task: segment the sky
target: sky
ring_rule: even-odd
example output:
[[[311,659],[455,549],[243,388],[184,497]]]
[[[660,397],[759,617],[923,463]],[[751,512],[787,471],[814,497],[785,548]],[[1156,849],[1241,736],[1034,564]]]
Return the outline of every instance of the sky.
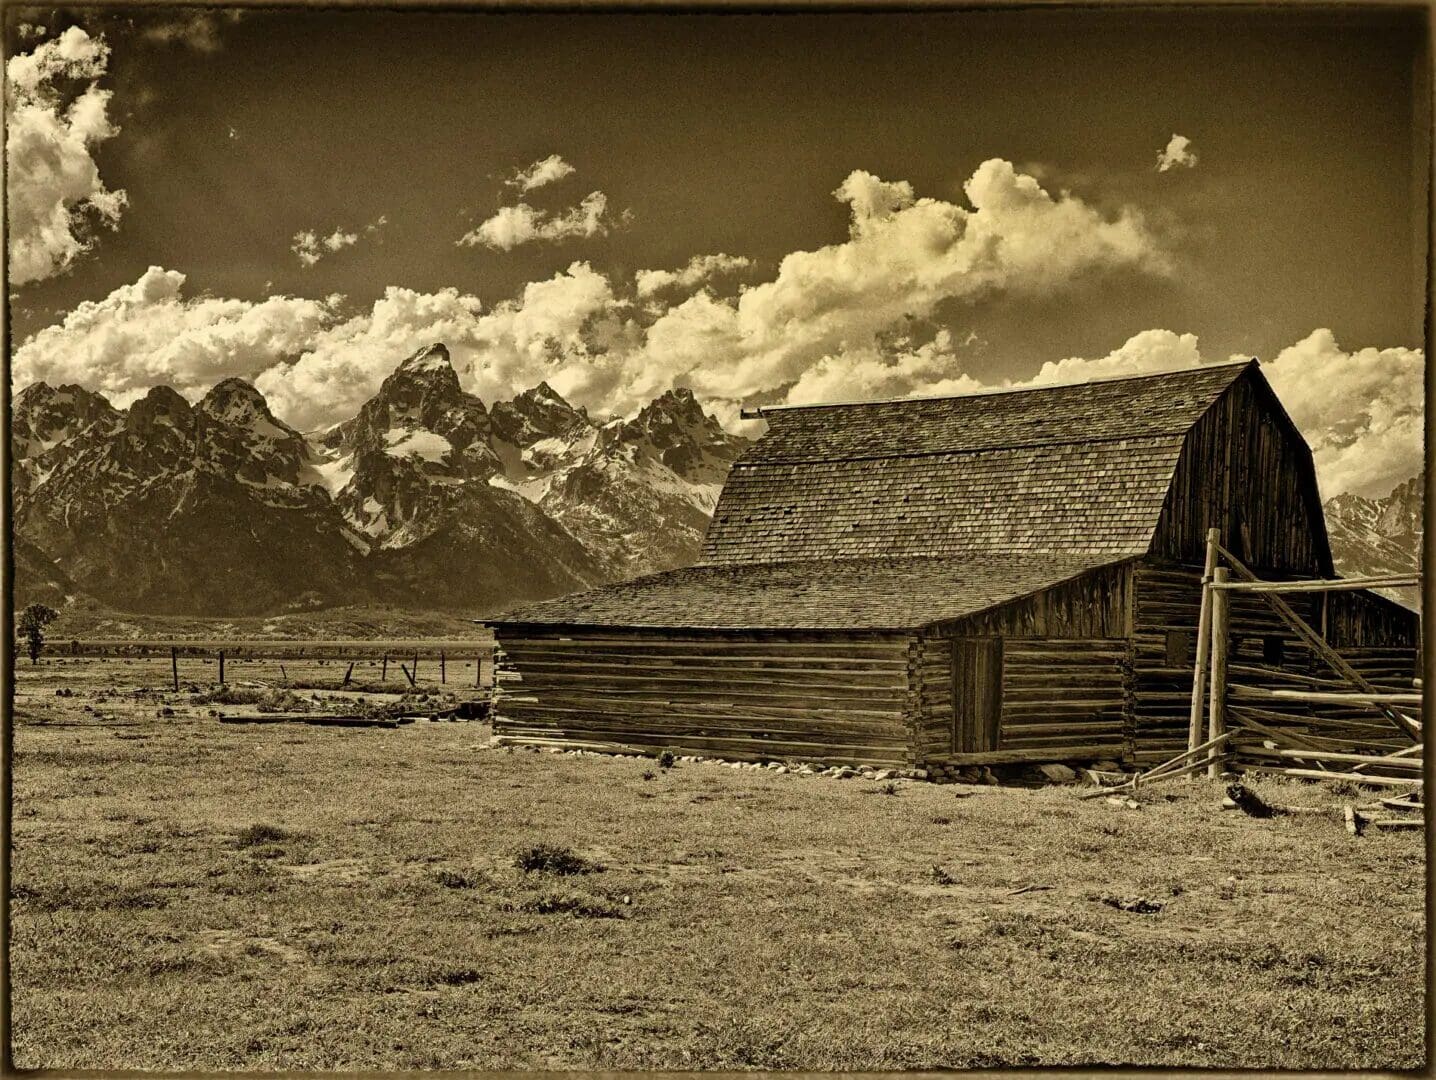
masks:
[[[1143,372],[1256,356],[1315,451],[1323,492],[1378,496],[1421,469],[1427,115],[1413,111],[1424,86],[1424,16],[1398,12],[1032,9],[918,14],[588,15],[350,10],[57,9],[6,7],[8,284],[12,385],[80,383],[124,405],[163,382],[194,398],[228,375],[254,381],[281,418],[306,431],[348,418],[405,355],[434,340],[447,343],[465,386],[491,404],[543,380],[598,415],[628,414],[670,386],[687,386],[734,431],[742,405],[905,396]]]

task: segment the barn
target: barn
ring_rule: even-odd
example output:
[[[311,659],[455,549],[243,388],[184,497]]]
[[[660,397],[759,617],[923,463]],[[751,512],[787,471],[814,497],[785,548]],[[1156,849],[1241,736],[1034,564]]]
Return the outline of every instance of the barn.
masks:
[[[1185,749],[1206,532],[1216,527],[1223,545],[1266,578],[1335,576],[1311,452],[1254,361],[1170,373],[949,397],[761,409],[768,428],[729,472],[696,565],[533,604],[490,620],[507,676],[493,727],[500,741],[651,752],[665,748],[738,760],[795,760],[949,769],[964,765],[1111,759],[1149,763]],[[1415,613],[1372,592],[1296,594],[1292,603],[1358,670],[1383,677],[1416,674],[1420,620]],[[1254,595],[1232,598],[1230,663],[1273,675],[1315,670],[1310,650]]]

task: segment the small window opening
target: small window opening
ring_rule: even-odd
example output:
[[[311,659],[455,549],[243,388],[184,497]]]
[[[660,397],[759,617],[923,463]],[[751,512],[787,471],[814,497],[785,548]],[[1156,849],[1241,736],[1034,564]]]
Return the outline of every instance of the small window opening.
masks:
[[[1285,654],[1285,642],[1283,638],[1276,636],[1268,636],[1263,638],[1263,660],[1267,665],[1278,666],[1284,664]]]
[[[1168,630],[1166,637],[1166,667],[1192,667],[1195,661],[1195,632],[1188,629]]]

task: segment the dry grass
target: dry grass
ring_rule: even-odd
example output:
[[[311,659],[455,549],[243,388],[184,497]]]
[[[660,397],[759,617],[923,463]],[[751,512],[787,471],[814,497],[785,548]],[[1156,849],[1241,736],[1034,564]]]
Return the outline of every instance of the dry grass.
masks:
[[[1348,837],[1336,801],[1312,786],[1253,785],[1270,802],[1331,806],[1332,813],[1259,821],[1219,811],[1219,787],[1178,781],[1143,794],[1139,811],[1075,800],[1071,791],[944,787],[900,782],[890,798],[870,782],[811,779],[683,763],[645,779],[651,762],[489,750],[482,726],[422,723],[393,730],[221,726],[179,694],[93,701],[122,679],[113,662],[22,668],[15,735],[12,963],[15,1062],[21,1067],[191,1069],[585,1068],[590,1069],[925,1069],[987,1065],[1135,1065],[1392,1069],[1424,1066],[1424,838],[1404,833]]]

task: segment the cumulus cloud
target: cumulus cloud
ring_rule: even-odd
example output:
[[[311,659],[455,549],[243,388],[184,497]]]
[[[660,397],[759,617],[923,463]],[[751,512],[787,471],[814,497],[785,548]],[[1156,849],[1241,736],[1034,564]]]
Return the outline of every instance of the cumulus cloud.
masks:
[[[1311,447],[1324,498],[1348,491],[1369,497],[1384,495],[1392,488],[1423,469],[1423,391],[1424,353],[1420,349],[1369,347],[1350,352],[1340,347],[1331,330],[1321,327],[1262,365],[1263,373]],[[1030,386],[1192,368],[1203,362],[1196,335],[1153,329],[1141,332],[1104,357],[1088,359],[1075,357],[1045,364]],[[1228,360],[1248,359],[1239,353]]]
[[[358,243],[361,238],[360,233],[337,228],[325,237],[313,230],[302,230],[293,236],[290,250],[295,253],[305,268],[312,267],[327,255],[332,254]],[[377,220],[363,227],[364,236],[372,236],[387,224],[387,215],[381,215]]]
[[[689,290],[715,277],[745,269],[753,264],[747,257],[719,254],[695,256],[683,267],[676,270],[639,270],[635,275],[635,287],[639,298],[647,298],[663,291],[675,288]]]
[[[228,376],[246,377],[313,346],[319,332],[333,320],[333,298],[321,301],[275,295],[258,302],[183,295],[185,274],[153,266],[133,284],[120,287],[101,300],[82,303],[58,324],[39,331],[14,351],[12,375],[17,390],[32,382],[77,383],[100,391],[121,404],[163,382],[195,399],[215,383]]]
[[[552,154],[546,158],[536,161],[526,168],[518,170],[505,184],[518,189],[522,194],[555,182],[575,173],[576,169],[557,154]]]
[[[455,289],[426,293],[392,287],[367,312],[340,314],[337,301],[310,301],[292,314],[306,320],[278,352],[254,346],[211,366],[256,379],[280,415],[302,429],[346,419],[407,353],[434,340],[446,342],[466,387],[491,402],[546,380],[572,401],[601,414],[627,414],[670,387],[687,386],[730,423],[744,402],[956,392],[975,387],[963,370],[962,351],[970,344],[937,323],[941,306],[944,325],[956,307],[996,295],[1050,295],[1091,274],[1112,271],[1162,273],[1168,269],[1160,245],[1133,210],[1102,213],[1070,194],[1055,197],[1003,160],[979,166],[965,186],[970,206],[918,196],[909,184],[854,171],[833,194],[850,208],[847,237],[831,245],[786,255],[772,278],[724,298],[706,289],[665,299],[661,289],[739,267],[738,256],[705,256],[641,283],[615,282],[582,261],[491,306]],[[128,325],[138,317],[122,305],[106,303],[89,321],[113,321],[112,339],[125,343],[105,362],[120,366],[120,385],[192,380],[196,365],[187,363],[171,378],[166,323],[141,308],[142,323],[165,327],[147,338]],[[67,354],[62,339],[78,334],[69,320],[39,344],[26,343],[25,368],[36,379],[52,367],[81,364],[92,344]],[[195,320],[210,311],[225,326],[229,303],[244,311],[253,305],[236,301],[180,300],[167,301]],[[325,250],[317,233],[305,249]],[[276,306],[302,303],[288,298],[271,298]]]
[[[507,251],[524,244],[537,241],[556,241],[569,238],[591,238],[604,235],[610,230],[611,222],[607,215],[607,197],[600,191],[593,191],[577,205],[555,215],[525,203],[500,208],[494,215],[456,241],[456,245],[469,247],[482,245],[493,249]]]
[[[1038,374],[1030,381],[1031,385],[1080,382],[1098,378],[1116,377],[1182,369],[1198,366],[1201,362],[1196,334],[1179,334],[1163,329],[1150,329],[1136,334],[1121,346],[1105,356],[1091,359],[1074,357],[1044,363]]]
[[[1311,444],[1325,497],[1349,491],[1369,497],[1385,495],[1393,487],[1421,471],[1424,460],[1424,354],[1421,349],[1368,347],[1349,352],[1341,347],[1330,329],[1320,328],[1284,350],[1262,368],[1293,419]]]
[[[1158,172],[1165,172],[1177,167],[1191,168],[1196,166],[1198,159],[1196,153],[1190,149],[1192,141],[1184,136],[1174,133],[1165,148],[1159,153],[1156,168]]]
[[[6,153],[10,281],[14,286],[49,278],[68,269],[94,242],[87,237],[94,224],[116,227],[128,199],[124,190],[107,190],[90,151],[119,132],[108,118],[110,91],[99,88],[97,81],[106,71],[110,50],[101,38],[92,38],[81,28],[73,25],[60,35],[36,47],[32,52],[11,57],[6,66],[8,90]],[[58,80],[92,80],[78,95],[69,100],[53,84]]]

